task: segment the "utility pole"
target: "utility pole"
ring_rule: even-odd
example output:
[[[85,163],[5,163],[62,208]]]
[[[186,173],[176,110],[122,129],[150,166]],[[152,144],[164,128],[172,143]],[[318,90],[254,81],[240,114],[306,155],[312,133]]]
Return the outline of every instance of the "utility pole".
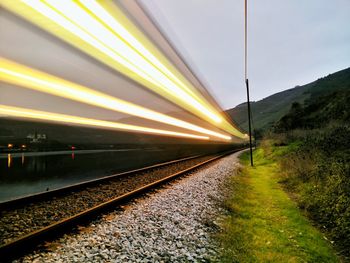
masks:
[[[244,7],[245,15],[244,14],[245,22],[245,31],[244,29],[245,35],[245,81],[247,93],[247,101],[248,117],[249,135],[250,155],[251,166],[253,166],[253,160],[252,141],[251,120],[250,98],[249,97],[249,84],[247,70],[247,60],[248,56],[247,43],[247,26],[248,28],[247,21],[247,8],[248,8],[247,4],[247,0],[245,0],[245,9]]]
[[[250,107],[249,90],[249,84],[248,79],[245,80],[246,84],[247,93],[248,115],[248,120],[249,132],[249,136],[250,152],[250,156],[251,166],[253,166],[253,159],[252,144],[252,140],[251,123],[251,119],[250,114],[251,110]]]

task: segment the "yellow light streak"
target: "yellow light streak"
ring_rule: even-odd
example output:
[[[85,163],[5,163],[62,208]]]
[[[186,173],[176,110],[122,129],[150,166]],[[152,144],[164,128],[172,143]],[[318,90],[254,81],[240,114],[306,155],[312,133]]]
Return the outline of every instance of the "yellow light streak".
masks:
[[[88,13],[84,10],[80,8],[76,1],[65,1],[63,5],[62,2],[55,0],[45,0],[46,8],[39,1],[23,0],[23,2],[29,5],[41,13],[54,21],[67,30],[75,34],[89,43],[109,54],[113,52],[112,57],[130,70],[156,85],[171,95],[186,102],[187,105],[202,112],[208,117],[216,122],[221,122],[221,117],[210,110],[182,89],[176,85],[135,51],[129,47],[120,39],[111,33],[107,28],[102,25]]]
[[[172,73],[154,56],[134,37],[130,33],[126,28],[109,14],[98,2],[89,0],[81,0],[80,3],[96,18],[94,22],[100,22],[100,27],[98,31],[93,34],[93,35],[97,36],[97,34],[105,33],[104,37],[99,39],[108,41],[109,39],[111,43],[103,42],[115,51],[125,49],[126,58],[130,58],[133,61],[137,61],[136,65],[143,69],[147,69],[146,72],[153,72],[154,79],[161,80],[162,88],[165,87],[175,93],[178,98],[185,98],[189,104],[194,104],[194,106],[207,113],[215,122],[222,122],[221,116],[213,112],[215,109],[207,109],[213,107],[191,89],[187,86]],[[79,21],[84,18],[77,19],[76,13],[73,13],[71,17],[80,25]],[[86,27],[87,32],[91,32],[91,24]],[[116,45],[117,40],[120,46]],[[90,17],[86,17],[86,22]],[[71,10],[75,12],[76,8]],[[182,86],[180,87],[176,86],[176,84]],[[188,95],[184,93],[184,91],[188,93]],[[205,108],[202,104],[206,105]]]
[[[147,38],[144,34],[133,25],[116,5],[108,1],[83,0],[77,1],[68,0],[63,2],[55,0],[24,0],[20,1],[2,0],[2,5],[11,11],[22,16],[35,24],[57,36],[107,65],[115,69],[178,105],[237,137],[244,139],[244,135],[227,121],[221,115],[192,85],[159,51]]]
[[[24,108],[14,107],[0,104],[0,114],[7,116],[25,118],[54,122],[83,125],[98,127],[115,129],[120,130],[132,131],[151,134],[187,138],[204,140],[208,140],[210,137],[178,132],[172,131],[139,126],[120,123],[100,120],[68,115],[49,112],[35,110]]]
[[[238,137],[244,138],[243,134],[235,128],[226,120],[222,118],[220,113],[187,81],[166,59],[133,25],[112,2],[83,0],[79,1],[65,1],[63,5],[61,1],[48,0],[44,1],[30,0],[22,0],[26,5],[10,0],[3,0],[1,4],[12,11],[23,16],[27,19],[59,37],[108,65],[135,80],[182,107]],[[118,16],[114,15],[117,9]],[[52,22],[45,20],[47,18]]]
[[[115,111],[120,112],[147,119],[175,126],[202,133],[226,140],[231,140],[230,136],[210,130],[201,127],[185,121],[151,110],[97,91],[59,78],[45,73],[13,62],[0,57],[0,81],[1,81],[53,95],[96,106]]]
[[[157,58],[137,39],[118,21],[109,13],[100,4],[95,1],[91,1],[81,0],[81,4],[97,17],[96,18],[115,34],[123,39],[126,43],[130,44],[131,49],[132,48],[151,63],[170,78],[187,91],[192,95],[198,97],[193,91],[189,88],[176,76],[165,66],[163,65],[161,61]]]
[[[8,161],[7,165],[9,169],[11,166],[12,161],[12,157],[11,154],[9,154],[7,155]]]

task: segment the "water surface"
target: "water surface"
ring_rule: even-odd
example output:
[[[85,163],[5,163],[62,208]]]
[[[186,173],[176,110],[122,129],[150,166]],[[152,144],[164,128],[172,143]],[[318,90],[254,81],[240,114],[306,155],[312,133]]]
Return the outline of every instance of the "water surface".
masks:
[[[146,149],[129,149],[107,150],[90,150],[70,151],[48,152],[32,152],[22,153],[0,154],[0,201],[7,200],[26,195],[58,188],[72,184],[105,176],[162,162],[179,157],[156,148],[150,148]]]

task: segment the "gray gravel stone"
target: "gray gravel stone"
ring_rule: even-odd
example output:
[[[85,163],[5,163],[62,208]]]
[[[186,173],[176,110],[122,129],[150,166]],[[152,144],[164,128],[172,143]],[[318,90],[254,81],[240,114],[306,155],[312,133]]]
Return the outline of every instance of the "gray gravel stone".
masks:
[[[215,229],[215,224],[214,220],[221,211],[217,203],[221,195],[220,186],[228,176],[232,175],[238,165],[237,158],[238,152],[219,160],[191,174],[170,184],[164,188],[137,200],[123,207],[124,211],[115,211],[94,222],[78,234],[66,235],[58,240],[59,245],[50,252],[28,255],[15,262],[132,262],[207,262],[216,259],[219,249],[210,237]]]
[[[17,238],[79,213],[111,199],[112,197],[116,197],[131,191],[162,178],[190,167],[203,161],[211,158],[214,156],[203,156],[194,159],[186,160],[139,172],[135,174],[118,177],[114,177],[109,180],[101,182],[83,189],[73,191],[64,195],[57,196],[28,204],[24,206],[14,207],[13,209],[9,208],[0,211],[0,245],[5,244]]]

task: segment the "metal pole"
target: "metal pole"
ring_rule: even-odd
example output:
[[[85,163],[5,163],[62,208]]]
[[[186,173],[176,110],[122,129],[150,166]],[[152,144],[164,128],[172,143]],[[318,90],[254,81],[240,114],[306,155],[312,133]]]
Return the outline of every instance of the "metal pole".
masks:
[[[251,111],[250,107],[249,88],[249,83],[247,75],[247,59],[248,55],[247,44],[247,0],[245,0],[245,30],[244,28],[245,34],[245,79],[247,94],[247,102],[248,108],[247,106],[248,112],[248,117],[249,135],[250,153],[251,166],[253,166],[253,159],[252,144],[252,140],[251,135],[252,137],[251,124]]]
[[[250,154],[251,166],[253,166],[253,159],[252,144],[252,140],[251,123],[250,111],[251,112],[250,106],[249,89],[249,84],[248,79],[246,79],[245,83],[246,81],[247,97],[248,113],[248,118],[249,134],[249,138],[250,150]]]

